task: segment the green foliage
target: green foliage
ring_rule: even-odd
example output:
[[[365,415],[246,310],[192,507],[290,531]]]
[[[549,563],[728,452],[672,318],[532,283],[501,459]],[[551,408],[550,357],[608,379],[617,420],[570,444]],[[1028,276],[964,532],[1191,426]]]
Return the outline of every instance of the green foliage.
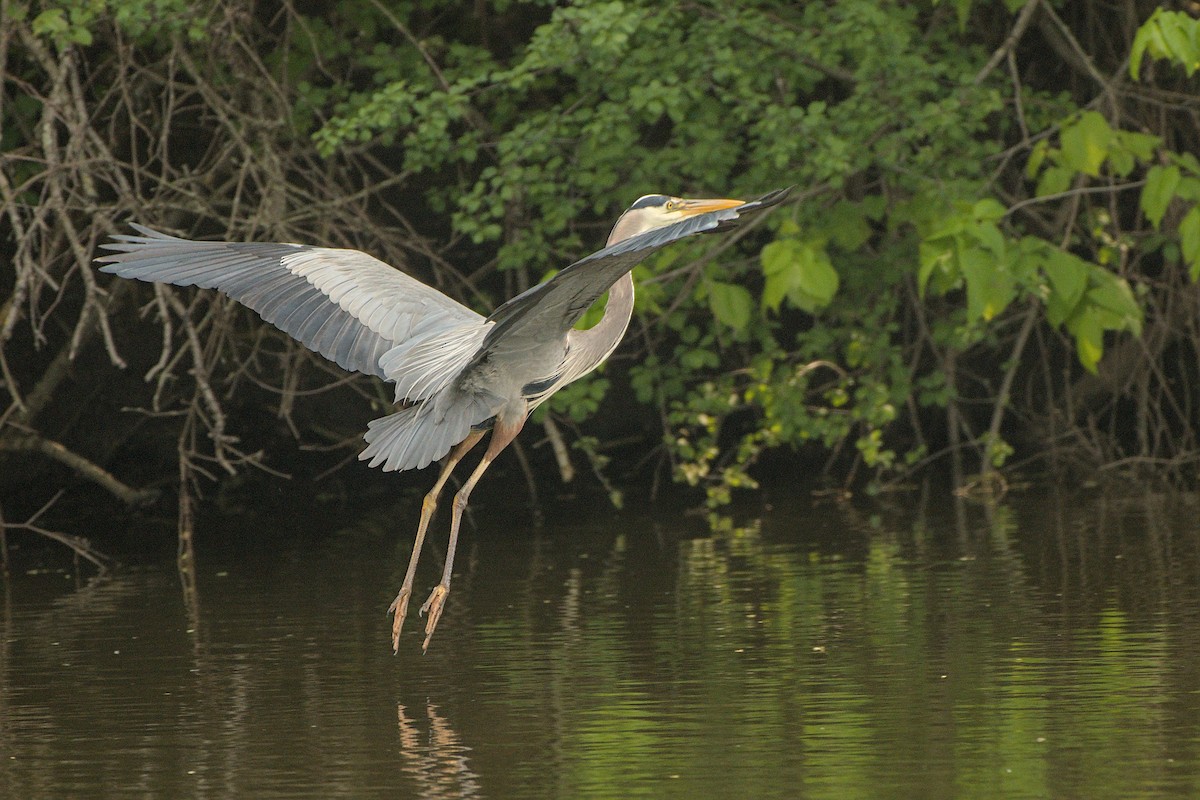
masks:
[[[1105,170],[1114,177],[1125,178],[1132,172],[1137,164],[1149,161],[1162,141],[1158,136],[1112,128],[1104,117],[1092,110],[1075,114],[1063,123],[1059,131],[1060,147],[1054,149],[1045,138],[1033,148],[1027,166],[1027,176],[1034,177],[1040,175],[1035,193],[1036,197],[1046,197],[1063,193],[1077,174],[1098,178]]]
[[[749,470],[766,449],[815,443],[835,451],[850,443],[858,461],[879,476],[917,462],[926,451],[918,440],[897,450],[888,437],[909,401],[937,409],[960,402],[943,369],[914,360],[898,317],[907,284],[930,304],[926,346],[943,357],[996,348],[1008,317],[1032,306],[1045,323],[1067,334],[1081,368],[1096,372],[1110,334],[1139,334],[1144,312],[1127,278],[1112,269],[1130,242],[1111,238],[1100,216],[1090,236],[1067,241],[1025,228],[992,190],[984,164],[1010,133],[1000,84],[972,80],[990,50],[966,45],[968,15],[991,9],[988,4],[954,3],[958,25],[944,25],[915,6],[854,0],[789,7],[743,4],[699,14],[673,3],[618,1],[554,7],[520,46],[502,54],[465,35],[426,42],[439,56],[439,70],[424,69],[409,49],[377,64],[373,87],[338,101],[337,112],[314,135],[326,155],[372,143],[401,148],[404,170],[457,177],[427,190],[428,207],[449,214],[456,235],[495,252],[496,265],[537,277],[559,267],[589,245],[576,221],[591,214],[609,219],[632,197],[645,192],[749,194],[789,182],[812,188],[813,200],[773,214],[755,260],[743,256],[693,269],[686,266],[704,242],[662,252],[638,271],[646,295],[637,304],[658,343],[629,374],[637,398],[665,410],[664,440],[681,481],[706,488],[712,505],[725,503],[734,489],[755,484]],[[1160,135],[1125,129],[1057,94],[1029,92],[1028,117],[1056,127],[1057,137],[1039,136],[1025,167],[1038,199],[1065,197],[1091,181],[1136,181],[1145,172],[1140,208],[1157,228],[1177,198],[1199,193],[1185,157],[1163,151]],[[579,419],[603,395],[575,387],[549,407]],[[1200,222],[1200,211],[1180,218],[1180,252],[1195,273]],[[980,444],[992,464],[1004,462],[1012,448],[994,434]],[[795,314],[814,322],[796,331]]]
[[[750,292],[745,287],[735,284],[716,281],[709,281],[704,285],[710,311],[718,321],[738,331],[743,331],[748,327],[753,312],[754,302]]]
[[[540,421],[547,407],[578,423],[582,422],[596,413],[609,389],[609,380],[600,376],[589,380],[578,381],[567,386],[558,392],[543,406],[536,411],[535,423]]]
[[[1139,79],[1144,55],[1156,60],[1167,60],[1183,66],[1186,73],[1190,78],[1200,67],[1200,21],[1181,11],[1171,11],[1158,7],[1138,30],[1131,48],[1129,64],[1130,75],[1135,80]]]
[[[1154,228],[1159,229],[1169,208],[1175,203],[1181,208],[1191,207],[1180,216],[1177,228],[1181,256],[1193,281],[1200,280],[1200,161],[1191,153],[1169,154],[1172,162],[1165,165],[1154,165],[1147,171],[1146,180],[1140,200],[1140,208]]]
[[[1140,27],[1113,23],[1103,3],[1066,19],[1052,2],[1036,12],[1057,28],[1107,32],[1103,47],[1075,30],[1088,59],[1057,41],[1003,50],[1024,0],[690,4],[668,0],[382,4],[369,0],[283,7],[278,18],[251,14],[253,30],[233,48],[224,29],[238,7],[167,0],[48,0],[27,10],[30,31],[56,46],[101,59],[101,42],[132,42],[133,64],[177,47],[146,97],[181,80],[171,71],[187,61],[215,79],[198,97],[221,97],[231,51],[269,41],[255,67],[287,109],[264,123],[233,123],[241,164],[287,149],[296,186],[348,173],[356,185],[387,184],[367,205],[402,223],[444,286],[484,310],[596,248],[615,216],[641,193],[744,197],[795,184],[794,199],[736,238],[702,237],[657,253],[636,269],[637,313],[620,368],[592,375],[555,396],[542,410],[585,425],[628,387],[656,422],[675,478],[704,490],[713,507],[757,481],[756,463],[769,451],[790,448],[824,458],[839,474],[884,485],[957,446],[983,471],[1006,464],[1016,441],[1036,442],[1062,420],[1094,412],[1075,403],[1113,351],[1124,351],[1183,282],[1200,279],[1200,166],[1186,100],[1164,104],[1158,85],[1094,86],[1128,62],[1137,81],[1181,80],[1195,71],[1195,21],[1160,9]],[[250,227],[291,215],[225,170],[204,184],[259,209]],[[5,116],[4,145],[20,145],[39,124],[42,106],[17,92]],[[106,67],[87,65],[101,97],[138,97],[103,85]],[[1127,440],[1119,431],[1087,452],[1121,454]],[[1184,69],[1138,71],[1147,57],[1182,65]],[[1084,62],[1095,67],[1082,82],[1066,78]],[[1171,398],[1178,409],[1200,408],[1191,398]],[[1081,441],[1099,426],[1080,418]],[[39,169],[30,157],[12,171]],[[595,324],[599,305],[580,324]]]
[[[52,41],[59,50],[75,45],[87,47],[93,43],[95,26],[112,22],[125,33],[150,43],[166,34],[182,33],[195,42],[202,41],[206,35],[204,8],[185,0],[44,0],[31,22],[31,33]]]
[[[1169,204],[1174,198],[1182,176],[1179,167],[1175,165],[1164,166],[1156,165],[1147,172],[1146,183],[1140,199],[1140,205],[1147,218],[1155,228],[1159,227]]]
[[[825,249],[819,242],[800,238],[793,226],[784,226],[778,238],[764,247],[760,256],[765,280],[761,301],[764,308],[777,312],[785,298],[795,308],[812,313],[828,305],[836,294],[839,284],[839,278]]]
[[[997,201],[986,199],[962,208],[957,215],[941,218],[941,226],[921,241],[918,283],[921,290],[944,295],[966,286],[967,322],[990,322],[1020,296],[1036,297],[1044,306],[1048,323],[1063,326],[1075,338],[1080,364],[1094,373],[1103,354],[1103,333],[1109,331],[1140,333],[1143,314],[1127,282],[1107,270],[1029,235],[1016,240],[1006,236],[999,225],[1006,211]],[[964,329],[968,342],[978,341],[983,335],[984,327]]]

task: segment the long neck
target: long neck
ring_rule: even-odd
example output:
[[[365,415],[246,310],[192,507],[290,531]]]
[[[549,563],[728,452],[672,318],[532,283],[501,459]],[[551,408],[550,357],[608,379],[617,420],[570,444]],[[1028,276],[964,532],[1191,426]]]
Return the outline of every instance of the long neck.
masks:
[[[571,381],[589,372],[607,359],[620,342],[623,337],[631,318],[634,305],[634,284],[631,273],[625,273],[610,288],[604,313],[600,321],[590,329],[570,331],[571,348],[587,354],[587,358],[578,365],[578,371],[572,369]]]
[[[634,284],[631,273],[627,271],[610,288],[604,313],[600,321],[590,329],[570,331],[568,335],[572,350],[584,354],[573,366],[569,380],[574,380],[591,371],[606,360],[620,342],[623,337],[631,318],[634,305]],[[611,231],[607,241],[608,247],[641,232],[638,224],[642,221],[640,216],[626,212],[618,220]]]

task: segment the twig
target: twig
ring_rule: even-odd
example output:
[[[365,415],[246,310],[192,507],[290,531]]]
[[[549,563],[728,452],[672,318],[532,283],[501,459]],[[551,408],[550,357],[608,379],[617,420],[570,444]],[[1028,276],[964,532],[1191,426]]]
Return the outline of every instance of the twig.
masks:
[[[1015,48],[1027,29],[1035,13],[1041,4],[1042,0],[1028,0],[1019,13],[1010,33],[1003,44],[995,51],[987,63],[977,74],[972,82],[976,85],[981,84],[986,78]]]
[[[1140,188],[1146,184],[1145,179],[1126,183],[1106,186],[1085,186],[1075,187],[1058,193],[1037,197],[1032,197],[1009,206],[1005,213],[1006,217],[1025,207],[1036,204],[1045,203],[1086,194],[1111,193]]]
[[[37,511],[23,523],[8,523],[0,516],[0,531],[13,530],[25,530],[57,542],[71,549],[77,556],[82,557],[95,565],[101,575],[106,574],[114,563],[111,558],[93,548],[90,542],[85,538],[44,528],[36,524],[39,518],[64,495],[64,490],[60,490]],[[5,567],[7,570],[7,552],[5,558]]]
[[[566,484],[571,482],[574,478],[576,473],[567,447],[561,433],[551,414],[547,413],[543,423],[544,428],[558,467],[562,483]]]

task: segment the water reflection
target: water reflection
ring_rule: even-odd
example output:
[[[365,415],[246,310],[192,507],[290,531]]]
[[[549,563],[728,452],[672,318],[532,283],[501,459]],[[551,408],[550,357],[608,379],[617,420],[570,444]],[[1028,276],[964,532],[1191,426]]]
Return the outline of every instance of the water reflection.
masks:
[[[194,599],[187,605],[172,564],[125,572],[75,592],[67,579],[43,575],[6,580],[0,660],[0,797],[708,797],[753,794],[765,797],[1192,797],[1200,795],[1200,510],[1192,496],[1019,495],[1003,505],[941,504],[933,493],[869,506],[818,504],[793,494],[717,536],[679,517],[572,513],[579,522],[535,535],[499,527],[464,533],[462,572],[430,653],[421,657],[419,624],[392,658],[385,610],[409,545],[391,537],[392,507],[329,536],[323,520],[275,520],[283,535],[270,535],[259,520],[230,521],[200,537]]]
[[[459,737],[447,720],[441,716],[433,703],[427,703],[425,707],[427,726],[422,726],[409,716],[402,702],[397,707],[402,759],[405,773],[412,777],[418,796],[423,800],[446,800],[450,798],[475,798],[481,796],[478,777],[469,767],[469,749],[462,744]]]

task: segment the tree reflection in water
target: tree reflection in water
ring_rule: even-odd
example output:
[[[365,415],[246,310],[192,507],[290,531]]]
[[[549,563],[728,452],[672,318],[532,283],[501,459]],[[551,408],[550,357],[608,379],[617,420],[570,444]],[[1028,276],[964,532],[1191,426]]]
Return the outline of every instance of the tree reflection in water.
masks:
[[[194,589],[185,597],[173,562],[126,570],[74,592],[70,568],[6,579],[0,651],[0,797],[285,797],[289,798],[734,796],[753,786],[757,797],[1196,797],[1200,780],[1200,501],[1184,494],[1014,493],[993,507],[920,493],[867,504],[819,503],[793,491],[717,534],[689,517],[574,510],[571,523],[528,534],[521,525],[467,531],[460,588],[445,618],[454,645],[393,657],[386,645],[386,603],[394,566],[390,504],[331,534],[319,519],[248,517],[198,531]]]

